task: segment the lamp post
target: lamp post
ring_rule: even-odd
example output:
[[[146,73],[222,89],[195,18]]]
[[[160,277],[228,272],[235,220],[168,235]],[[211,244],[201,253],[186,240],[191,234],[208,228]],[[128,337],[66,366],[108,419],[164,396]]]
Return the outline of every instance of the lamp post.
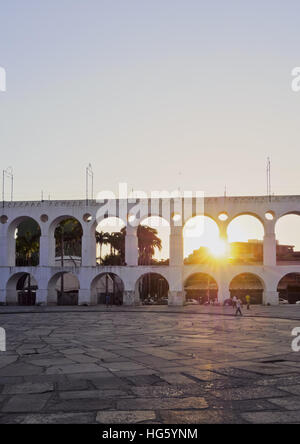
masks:
[[[5,179],[7,178],[11,180],[11,203],[13,200],[13,186],[14,180],[13,171],[12,167],[9,167],[5,170],[3,170],[3,176],[2,189],[2,193],[3,209],[5,205]]]
[[[93,181],[94,175],[91,163],[90,162],[87,168],[86,166],[86,205],[88,205],[89,199],[89,179],[91,179],[91,198],[93,201]]]

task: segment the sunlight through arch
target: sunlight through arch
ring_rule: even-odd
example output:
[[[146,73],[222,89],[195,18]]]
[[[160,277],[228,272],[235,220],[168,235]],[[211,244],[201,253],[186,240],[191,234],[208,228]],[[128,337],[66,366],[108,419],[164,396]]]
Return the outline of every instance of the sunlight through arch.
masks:
[[[203,216],[196,216],[188,220],[185,225],[183,230],[184,244],[184,255],[186,263],[200,263],[213,258],[220,258],[226,255],[226,244],[220,237],[220,233],[218,225],[211,217],[201,215]]]

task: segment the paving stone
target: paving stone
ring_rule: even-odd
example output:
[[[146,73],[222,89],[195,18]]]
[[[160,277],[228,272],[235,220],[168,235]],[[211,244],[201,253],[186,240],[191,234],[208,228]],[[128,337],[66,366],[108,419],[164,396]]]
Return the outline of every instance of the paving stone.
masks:
[[[81,354],[72,354],[70,357],[70,361],[76,362],[79,363],[94,363],[98,361],[100,359],[93,357]]]
[[[54,359],[32,359],[31,358],[30,363],[37,366],[45,367],[56,366],[73,365],[73,361],[71,359],[61,358],[56,358]]]
[[[59,366],[52,366],[47,369],[46,372],[47,375],[56,374],[67,374],[88,372],[101,372],[103,369],[104,373],[106,370],[93,363],[88,363],[90,364],[75,364]]]
[[[16,363],[8,365],[0,370],[0,377],[5,376],[11,376],[9,377],[15,376],[36,375],[40,374],[42,372],[42,368],[37,367],[29,364],[23,364],[19,362]]]
[[[275,410],[279,409],[273,404],[273,399],[269,401],[270,400],[262,399],[255,399],[253,400],[231,401],[227,402],[223,402],[223,408],[227,411],[231,410],[241,412],[266,411],[271,410]],[[218,408],[214,402],[209,406],[213,408]]]
[[[193,379],[187,376],[183,375],[179,373],[175,373],[171,374],[161,374],[160,377],[162,379],[170,384],[178,384],[182,385],[187,384],[187,385],[192,384],[197,384],[197,382]]]
[[[200,397],[189,397],[185,398],[176,398],[175,403],[173,398],[166,399],[156,398],[141,398],[121,400],[117,401],[117,409],[122,410],[139,410],[147,408],[151,410],[170,409],[176,406],[177,409],[203,409],[208,407],[208,403],[204,398]]]
[[[87,398],[96,399],[112,399],[116,398],[118,399],[122,397],[130,397],[130,395],[125,391],[120,390],[116,390],[110,389],[112,390],[86,390],[72,391],[60,392],[59,397],[60,395],[60,398],[65,400],[70,399],[89,399]],[[133,397],[132,394],[131,397]]]
[[[165,386],[155,386],[137,387],[133,387],[131,388],[131,392],[138,396],[143,398],[148,397],[152,398],[153,397],[166,398],[179,397],[184,395],[185,394],[184,390],[180,388],[175,388],[167,385]]]
[[[258,424],[273,424],[277,423],[281,424],[300,423],[300,411],[296,411],[292,412],[288,411],[283,411],[281,412],[255,412],[241,413],[241,417],[248,422]]]
[[[284,392],[274,388],[264,387],[258,387],[246,388],[235,388],[228,390],[213,391],[212,394],[219,399],[228,400],[244,400],[259,399],[277,397],[283,397],[285,396]]]
[[[154,411],[121,411],[97,412],[96,422],[103,424],[122,424],[141,423],[146,422],[148,425],[150,420],[151,421],[156,419],[156,415]]]
[[[12,355],[14,356],[4,354],[0,354],[0,369],[7,366],[8,365],[14,362],[18,359],[18,355]]]
[[[284,408],[288,410],[295,410],[300,411],[300,398],[289,397],[287,398],[277,398],[279,399],[274,398],[270,400],[271,403],[276,406],[280,408]]]
[[[2,391],[2,394],[28,394],[41,393],[45,393],[50,392],[54,390],[54,386],[53,383],[22,383],[24,384],[10,385],[6,385]]]
[[[300,395],[300,384],[298,385],[280,386],[277,388],[285,392],[292,393],[290,394],[296,395]]]
[[[137,386],[154,385],[161,384],[165,384],[165,383],[159,376],[152,374],[148,375],[143,375],[129,376],[125,378],[124,379],[132,384],[136,385]]]
[[[48,414],[36,414],[22,415],[15,416],[11,415],[11,421],[9,421],[9,417],[4,417],[4,423],[8,423],[29,424],[90,424],[95,422],[95,413],[62,413],[52,414],[46,413]],[[1,424],[1,417],[0,422]]]
[[[232,412],[205,410],[200,411],[194,410],[188,410],[184,411],[180,410],[168,410],[164,411],[160,411],[159,416],[164,424],[225,424],[239,424],[244,422],[240,417]]]
[[[184,372],[184,375],[188,376],[193,377],[201,381],[211,381],[217,379],[225,379],[225,377],[213,372],[208,371],[204,371],[195,369],[189,369],[188,371]]]
[[[88,380],[84,380],[79,379],[75,380],[66,380],[57,382],[57,389],[59,392],[62,391],[69,391],[84,390],[88,389],[89,384]]]
[[[115,362],[111,363],[105,363],[101,364],[102,366],[112,372],[127,371],[145,370],[145,367],[139,364],[132,362]]]
[[[88,412],[100,410],[110,410],[115,407],[115,403],[113,400],[93,399],[73,399],[69,400],[57,401],[49,403],[47,407],[47,411],[52,412],[52,411],[59,412]]]
[[[21,376],[12,376],[14,377],[6,376],[1,376],[0,379],[0,385],[11,384],[19,384],[23,382],[24,380],[25,379]]]
[[[3,412],[37,412],[41,411],[49,399],[52,394],[40,394],[18,395],[12,396],[4,405],[1,410]]]

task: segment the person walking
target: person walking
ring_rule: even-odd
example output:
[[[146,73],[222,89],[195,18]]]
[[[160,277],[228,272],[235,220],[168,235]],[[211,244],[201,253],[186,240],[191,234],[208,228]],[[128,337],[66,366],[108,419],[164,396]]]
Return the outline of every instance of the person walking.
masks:
[[[233,296],[232,300],[233,304],[233,308],[236,308],[237,298],[236,296]]]
[[[240,316],[243,316],[241,309],[241,300],[239,299],[237,299],[236,304],[236,311],[235,315],[236,317],[239,313]]]
[[[250,295],[246,295],[245,300],[246,298],[247,310],[250,310],[250,299],[251,301]]]

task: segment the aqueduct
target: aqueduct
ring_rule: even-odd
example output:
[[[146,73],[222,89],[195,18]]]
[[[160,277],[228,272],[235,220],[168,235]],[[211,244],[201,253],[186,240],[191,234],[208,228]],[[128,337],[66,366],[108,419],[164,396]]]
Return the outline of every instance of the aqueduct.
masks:
[[[236,276],[249,273],[257,277],[262,284],[264,304],[278,304],[278,285],[283,277],[291,273],[300,273],[300,263],[276,264],[276,247],[275,224],[282,216],[290,214],[300,214],[300,196],[273,196],[270,200],[268,196],[252,197],[206,197],[202,203],[195,198],[188,199],[188,205],[191,213],[187,214],[185,206],[174,199],[170,199],[168,206],[170,229],[170,256],[169,265],[138,265],[138,253],[137,228],[128,223],[136,204],[126,200],[127,215],[121,214],[118,206],[119,200],[98,202],[81,200],[67,201],[41,201],[5,202],[1,210],[0,223],[0,303],[16,303],[16,282],[20,276],[29,274],[36,284],[36,304],[50,304],[55,302],[53,298],[53,283],[56,276],[70,272],[77,277],[79,285],[78,304],[96,304],[96,299],[93,295],[94,282],[105,273],[117,276],[122,283],[123,301],[124,305],[134,305],[139,303],[139,295],[137,289],[137,283],[141,277],[147,273],[159,273],[168,283],[168,305],[182,305],[185,300],[185,283],[189,277],[197,273],[204,273],[212,277],[218,288],[218,298],[221,303],[230,297],[230,286]],[[220,263],[216,266],[209,263],[183,265],[183,227],[189,216],[198,214],[197,208],[203,208],[203,214],[213,219],[218,225],[221,238],[226,239],[228,224],[240,215],[252,215],[260,221],[264,229],[263,246],[263,263],[253,265]],[[127,227],[125,245],[125,266],[101,266],[96,264],[96,250],[95,229],[101,219],[111,216],[111,207],[116,209],[114,216],[121,217]],[[81,253],[81,265],[63,267],[55,262],[55,251],[54,230],[58,223],[66,217],[74,217],[82,226]],[[17,225],[25,218],[32,218],[40,226],[39,251],[39,263],[34,267],[16,266],[15,251],[15,232]],[[155,212],[152,211],[153,203],[149,198],[138,201],[146,211],[145,216],[166,216],[164,199],[157,199]]]

